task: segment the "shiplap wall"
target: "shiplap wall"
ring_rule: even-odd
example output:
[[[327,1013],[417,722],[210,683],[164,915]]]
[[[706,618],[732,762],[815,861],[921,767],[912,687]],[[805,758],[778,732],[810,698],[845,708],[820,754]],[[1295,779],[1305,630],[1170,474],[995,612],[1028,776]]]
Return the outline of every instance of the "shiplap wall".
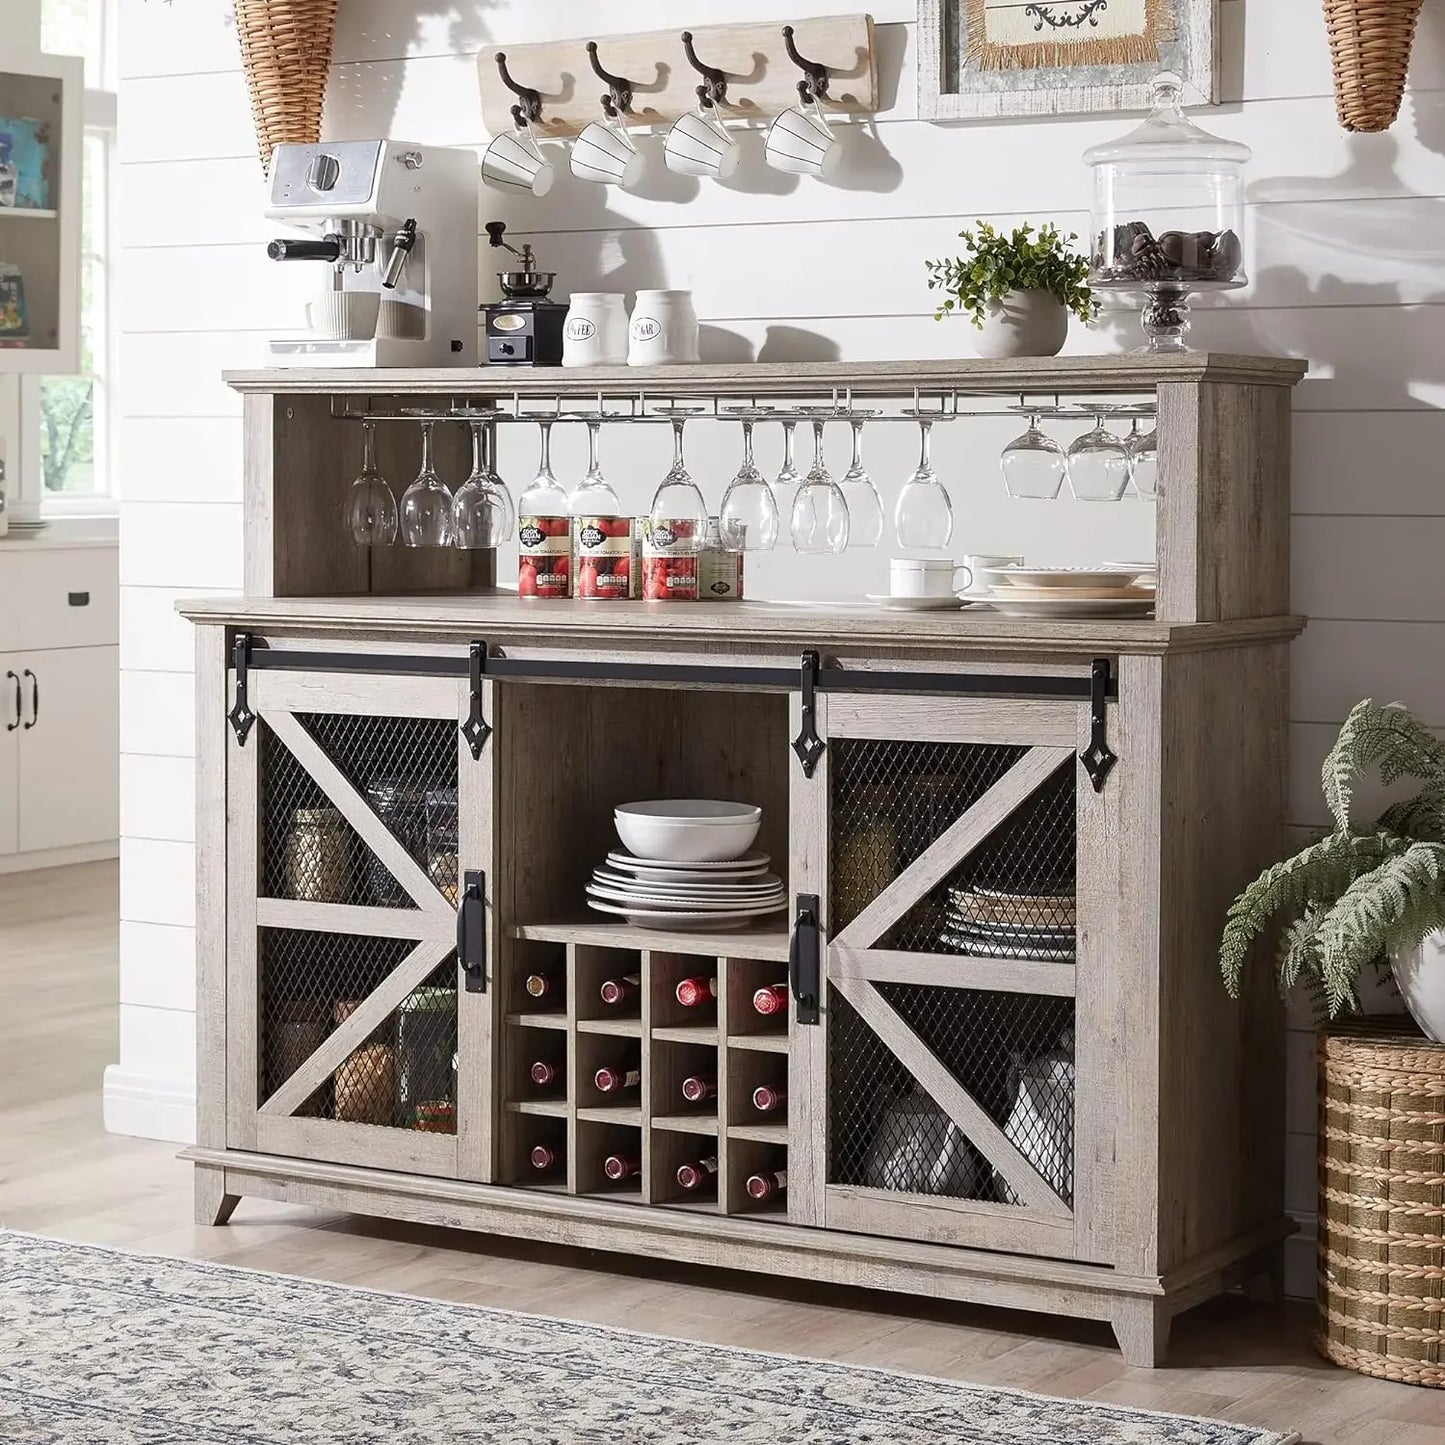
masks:
[[[1222,106],[1202,118],[1213,131],[1249,142],[1251,286],[1197,309],[1197,345],[1306,356],[1313,370],[1296,394],[1294,598],[1313,623],[1294,651],[1292,818],[1302,829],[1322,820],[1316,766],[1348,704],[1363,694],[1404,698],[1445,729],[1445,417],[1445,309],[1445,14],[1425,7],[1404,111],[1389,134],[1348,137],[1334,123],[1326,46],[1317,7],[1272,0],[1222,0]],[[193,1008],[190,636],[171,608],[177,596],[239,588],[241,580],[239,401],[218,380],[222,367],[258,364],[266,331],[293,322],[301,277],[279,277],[259,245],[269,235],[231,19],[224,0],[122,0],[121,318],[123,831],[121,1056],[106,1085],[113,1127],[183,1137],[189,1126]],[[718,358],[939,356],[969,351],[967,330],[932,321],[921,259],[944,253],[969,219],[1054,218],[1083,231],[1089,186],[1080,152],[1124,127],[1120,116],[940,127],[915,120],[914,0],[882,0],[874,7],[886,106],[875,124],[847,128],[841,177],[829,187],[766,171],[753,133],[740,177],[729,189],[668,175],[655,142],[641,195],[563,182],[544,203],[484,196],[485,211],[529,235],[563,290],[688,284],[695,290],[708,352]],[[600,6],[583,0],[344,1],[325,134],[468,145],[482,144],[474,54],[480,45],[593,35]],[[1148,550],[1153,532],[1149,506],[1010,505],[997,482],[996,455],[1012,428],[991,422],[942,430],[935,457],[956,498],[959,548],[1083,560]],[[751,570],[753,591],[778,597],[876,590],[887,553],[801,566],[785,552]],[[1291,1042],[1290,1207],[1307,1219],[1313,1211],[1313,1088],[1308,1021],[1297,1012]],[[607,30],[777,18],[771,4],[608,0]],[[608,437],[603,460],[629,505],[641,506],[667,462],[665,435]],[[868,460],[888,496],[913,464],[913,437],[895,426],[868,435]],[[714,500],[736,462],[736,437],[700,427],[689,451]],[[1071,352],[1135,345],[1132,316],[1110,316],[1094,334],[1073,329]],[[536,438],[508,429],[502,470],[518,484],[534,462]],[[581,440],[570,427],[558,438],[558,473],[580,468]],[[1297,1287],[1309,1292],[1308,1242],[1295,1253]],[[791,17],[835,12],[837,4],[799,0]],[[834,471],[847,463],[842,429],[828,438]],[[759,436],[764,467],[777,463],[777,437]]]

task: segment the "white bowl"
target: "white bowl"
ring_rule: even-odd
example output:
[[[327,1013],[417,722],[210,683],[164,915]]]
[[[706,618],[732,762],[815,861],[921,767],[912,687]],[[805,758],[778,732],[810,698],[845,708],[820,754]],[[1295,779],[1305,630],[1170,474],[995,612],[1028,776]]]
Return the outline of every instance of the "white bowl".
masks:
[[[749,849],[761,826],[761,808],[750,805],[708,800],[662,800],[624,805],[615,809],[614,818],[619,838],[633,855],[654,860],[680,862],[718,862],[736,859]]]

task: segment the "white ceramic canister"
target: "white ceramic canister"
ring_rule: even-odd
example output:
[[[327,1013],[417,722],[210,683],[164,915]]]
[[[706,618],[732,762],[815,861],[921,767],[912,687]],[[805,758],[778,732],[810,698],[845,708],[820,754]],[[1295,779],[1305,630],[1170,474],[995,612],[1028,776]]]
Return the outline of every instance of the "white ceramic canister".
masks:
[[[696,363],[699,359],[698,339],[699,327],[690,290],[640,290],[637,294],[629,329],[628,363],[633,366]]]
[[[613,364],[620,365],[628,361],[628,320],[623,293],[582,292],[572,294],[564,327],[563,367],[580,367]]]

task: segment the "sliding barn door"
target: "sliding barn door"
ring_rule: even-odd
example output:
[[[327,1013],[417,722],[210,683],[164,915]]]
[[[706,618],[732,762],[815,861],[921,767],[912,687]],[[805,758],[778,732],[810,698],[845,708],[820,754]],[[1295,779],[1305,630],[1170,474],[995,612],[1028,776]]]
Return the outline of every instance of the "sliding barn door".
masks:
[[[467,718],[468,690],[464,679],[269,670],[249,672],[249,704],[256,718],[244,740],[228,737],[228,1140],[231,1147],[439,1176],[484,1179],[490,1176],[490,993],[470,990],[458,963],[458,905],[472,884],[469,916],[491,931],[486,895],[491,843],[491,748],[475,760],[458,727]]]
[[[1096,1180],[1077,1163],[1095,1148],[1077,1101],[1081,1079],[1091,1083],[1104,1061],[1076,1026],[1076,994],[1081,976],[1078,897],[1091,884],[1078,842],[1100,804],[1075,756],[1087,725],[1087,707],[1072,701],[832,695],[819,701],[826,746],[812,778],[795,784],[795,805],[818,841],[805,847],[802,874],[819,898],[823,923],[821,1018],[816,1027],[796,1026],[795,1061],[811,1073],[811,1111],[823,1114],[822,1145],[793,1172],[797,1217],[835,1229],[1061,1257],[1080,1256],[1075,1214]]]

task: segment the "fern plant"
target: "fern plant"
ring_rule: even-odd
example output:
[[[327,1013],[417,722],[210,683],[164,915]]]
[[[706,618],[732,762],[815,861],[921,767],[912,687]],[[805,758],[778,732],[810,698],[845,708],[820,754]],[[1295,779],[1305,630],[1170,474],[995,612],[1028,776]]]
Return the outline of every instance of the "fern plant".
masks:
[[[1335,829],[1291,858],[1271,866],[1241,893],[1229,910],[1221,944],[1221,968],[1228,991],[1235,996],[1254,941],[1278,914],[1287,917],[1278,960],[1280,986],[1287,990],[1299,983],[1318,989],[1331,1016],[1358,1006],[1358,975],[1389,951],[1414,946],[1428,931],[1445,926],[1445,746],[1400,702],[1378,705],[1367,698],[1352,709],[1322,767],[1322,786]],[[1386,784],[1410,777],[1420,784],[1413,796],[1391,805],[1372,826],[1357,829],[1351,813],[1355,782],[1374,767]]]

